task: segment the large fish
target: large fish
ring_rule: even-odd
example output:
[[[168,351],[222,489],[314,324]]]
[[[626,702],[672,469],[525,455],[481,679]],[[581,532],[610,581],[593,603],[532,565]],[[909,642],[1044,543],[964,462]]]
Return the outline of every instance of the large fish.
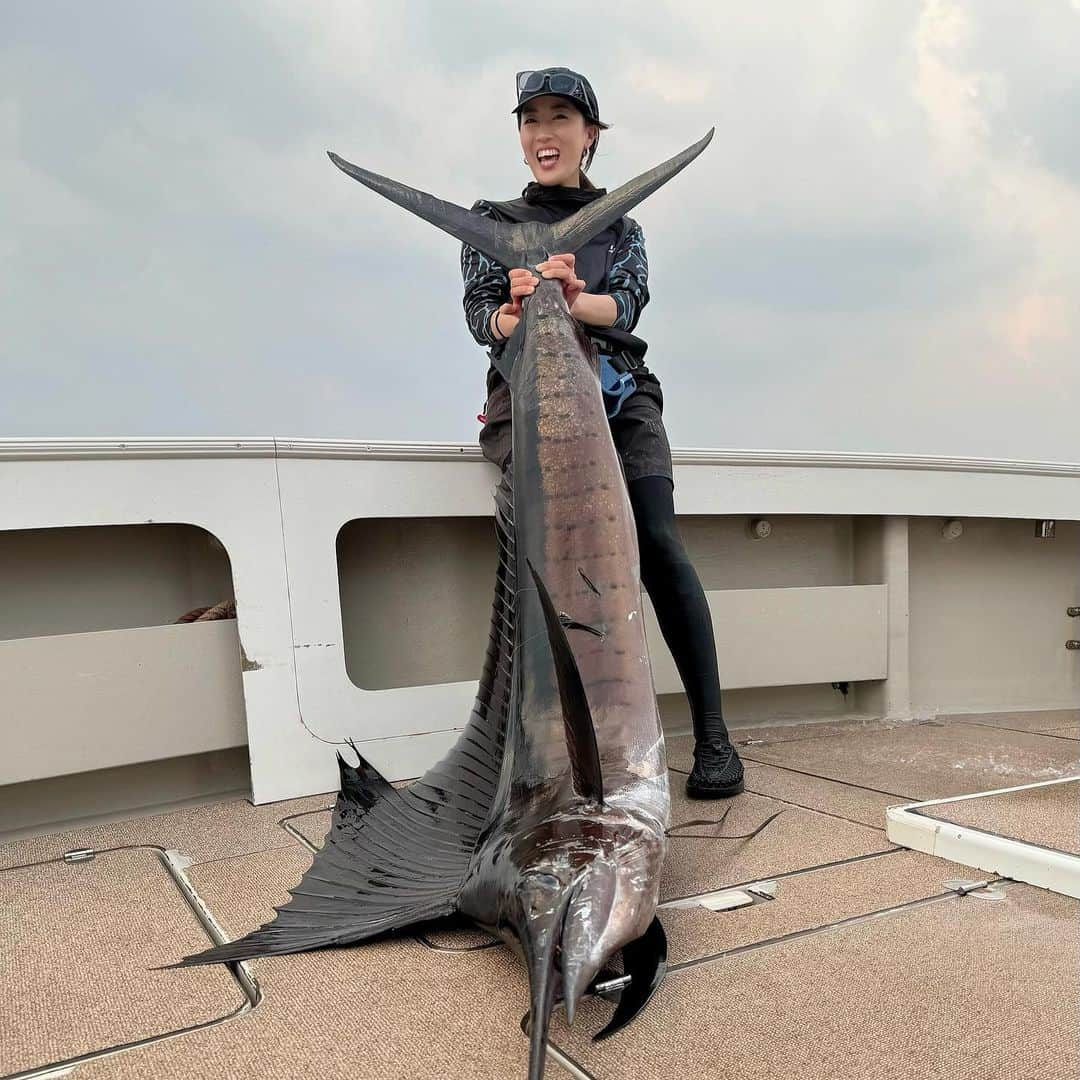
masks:
[[[491,632],[477,702],[458,743],[438,765],[405,789],[395,789],[362,757],[354,767],[339,756],[341,787],[327,840],[274,920],[239,940],[184,959],[183,965],[233,961],[361,941],[409,925],[454,914],[464,915],[514,947],[527,965],[531,991],[529,1079],[542,1078],[550,1013],[560,997],[572,1023],[576,1005],[610,958],[622,950],[624,985],[612,1020],[596,1038],[614,1034],[642,1008],[663,977],[667,946],[655,912],[670,804],[664,749],[643,625],[638,551],[632,510],[607,420],[594,357],[555,280],[541,279],[498,363],[512,390],[513,460],[495,494],[499,554]],[[342,171],[508,267],[534,267],[553,253],[574,252],[691,162],[712,138],[712,131],[685,151],[556,224],[495,222],[329,155]]]

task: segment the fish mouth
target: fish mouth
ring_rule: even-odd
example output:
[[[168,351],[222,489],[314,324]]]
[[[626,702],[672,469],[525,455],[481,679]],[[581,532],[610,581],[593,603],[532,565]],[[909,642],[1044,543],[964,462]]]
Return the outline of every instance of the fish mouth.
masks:
[[[618,870],[612,863],[593,864],[580,879],[570,899],[563,921],[559,958],[562,977],[562,996],[568,1022],[573,1025],[577,1005],[608,959],[618,946],[619,928],[611,923],[618,893]]]
[[[573,1024],[577,1007],[613,954],[640,938],[652,922],[656,898],[642,891],[636,869],[604,856],[583,867],[539,866],[521,876],[517,893],[522,918],[515,932],[529,975],[531,998],[528,1026],[530,1041],[530,1080],[541,1076],[550,1017],[560,995],[568,1023]]]
[[[519,896],[523,921],[516,931],[528,972],[530,987],[529,1037],[530,1043],[529,1080],[540,1080],[543,1075],[548,1031],[559,978],[557,965],[566,917],[573,893],[567,888],[563,877],[545,868],[528,873],[520,883]]]

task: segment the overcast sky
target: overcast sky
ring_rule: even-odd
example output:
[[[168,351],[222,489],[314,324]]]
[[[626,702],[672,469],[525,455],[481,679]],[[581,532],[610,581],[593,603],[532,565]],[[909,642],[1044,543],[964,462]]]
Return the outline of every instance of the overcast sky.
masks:
[[[467,206],[477,197],[514,198],[528,179],[511,114],[515,70],[561,63],[588,73],[608,123],[591,175],[611,188],[685,147],[715,124],[718,135],[701,159],[636,211],[650,251],[652,300],[638,325],[665,389],[668,427],[675,446],[871,450],[1080,461],[1080,0],[795,0],[544,4],[264,0],[199,2],[2,0],[0,21],[0,436],[219,434],[473,441],[487,361],[463,325],[457,242],[363,189],[328,164],[326,150]]]

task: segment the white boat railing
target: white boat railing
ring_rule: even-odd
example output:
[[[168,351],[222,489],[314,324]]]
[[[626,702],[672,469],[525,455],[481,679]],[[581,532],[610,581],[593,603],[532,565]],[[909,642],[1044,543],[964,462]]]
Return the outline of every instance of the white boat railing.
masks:
[[[351,737],[391,777],[414,775],[443,752],[468,714],[475,683],[464,681],[364,690],[348,678],[345,656],[348,618],[343,614],[336,545],[342,526],[359,519],[470,518],[490,516],[495,472],[475,446],[265,437],[0,439],[0,531],[165,523],[197,525],[219,539],[229,556],[237,605],[243,696],[255,799],[261,803],[335,787],[333,745]],[[911,636],[912,560],[908,522],[923,518],[1080,520],[1080,464],[892,454],[718,449],[675,451],[677,508],[681,516],[721,519],[809,515],[847,520],[854,537],[844,555],[851,567],[839,580],[813,581],[781,598],[763,595],[777,590],[711,589],[717,622],[737,618],[730,605],[742,603],[749,637],[788,652],[799,636],[777,643],[777,627],[802,626],[802,641],[814,625],[821,662],[806,665],[807,678],[844,670],[833,663],[838,653],[854,656],[853,641],[865,647],[844,678],[866,680],[864,706],[884,715],[907,715],[928,704],[912,686]],[[33,689],[24,689],[18,702],[7,699],[0,734],[5,742],[17,741],[21,724],[45,722],[32,714]],[[1043,706],[1074,702],[1080,691],[1075,665],[1060,670]],[[376,627],[394,620],[393,609],[360,613]],[[13,662],[19,647],[0,641],[0,665]],[[665,690],[671,680],[658,660],[658,686]],[[774,613],[754,615],[768,600]],[[761,592],[737,601],[732,592]],[[108,724],[95,714],[87,722]]]

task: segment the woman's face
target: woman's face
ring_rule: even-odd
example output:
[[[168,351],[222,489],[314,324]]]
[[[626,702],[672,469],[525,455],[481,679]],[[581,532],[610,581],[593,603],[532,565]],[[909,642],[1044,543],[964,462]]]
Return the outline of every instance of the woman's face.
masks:
[[[531,100],[521,109],[519,135],[526,160],[537,182],[547,186],[579,187],[582,155],[591,144],[597,133],[596,125],[589,125],[580,111],[565,99],[554,95],[545,95]]]

